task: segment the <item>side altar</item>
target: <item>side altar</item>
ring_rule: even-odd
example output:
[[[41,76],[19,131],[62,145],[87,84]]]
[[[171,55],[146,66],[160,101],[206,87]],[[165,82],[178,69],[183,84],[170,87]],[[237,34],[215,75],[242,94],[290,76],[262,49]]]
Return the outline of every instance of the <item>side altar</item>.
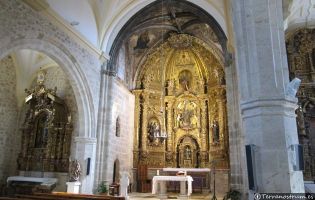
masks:
[[[53,178],[57,180],[54,185],[58,191],[66,191],[66,182],[68,178],[70,151],[71,148],[72,134],[73,129],[71,115],[69,110],[64,100],[57,96],[57,88],[50,89],[45,87],[45,78],[46,74],[44,70],[40,70],[37,75],[37,81],[33,88],[29,89],[25,89],[26,96],[25,99],[25,117],[24,122],[20,128],[22,137],[21,140],[21,146],[17,161],[18,165],[19,176],[13,178],[9,177],[8,182],[10,186],[22,184],[31,186],[36,185],[42,181],[41,185],[46,183],[44,182]],[[53,183],[52,186],[48,188],[53,189]]]
[[[9,195],[18,194],[30,194],[34,192],[39,192],[50,193],[56,186],[58,179],[54,178],[44,178],[32,177],[16,176],[12,176],[7,178],[7,186],[9,189]]]

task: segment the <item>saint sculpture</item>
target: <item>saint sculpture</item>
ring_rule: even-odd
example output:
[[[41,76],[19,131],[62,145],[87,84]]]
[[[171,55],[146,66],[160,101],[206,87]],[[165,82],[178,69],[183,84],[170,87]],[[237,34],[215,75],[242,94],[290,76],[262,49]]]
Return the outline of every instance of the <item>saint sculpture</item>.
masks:
[[[81,168],[79,163],[78,160],[74,159],[76,160],[71,161],[69,167],[69,174],[70,178],[69,178],[70,180],[68,181],[73,182],[79,181],[79,177],[81,174]]]

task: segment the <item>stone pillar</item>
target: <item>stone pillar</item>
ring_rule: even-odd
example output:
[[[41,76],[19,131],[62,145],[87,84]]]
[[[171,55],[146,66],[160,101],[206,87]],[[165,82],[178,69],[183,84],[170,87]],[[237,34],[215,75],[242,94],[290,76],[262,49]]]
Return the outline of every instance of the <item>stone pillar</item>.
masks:
[[[264,0],[230,0],[233,21],[236,52],[236,65],[238,73],[239,94],[242,123],[242,136],[244,144],[253,144],[256,146],[255,157],[255,162],[257,185],[257,192],[304,193],[303,175],[301,171],[293,171],[293,157],[290,151],[290,146],[298,143],[295,115],[296,98],[286,96],[286,88],[289,81],[288,69],[286,56],[284,34],[282,11],[282,1]],[[247,184],[247,173],[245,169],[243,173],[243,182]],[[248,187],[244,183],[244,192]],[[244,146],[241,146],[242,150],[244,154]],[[245,158],[241,160],[245,163]]]
[[[104,57],[101,58],[102,65],[100,74],[101,78],[100,89],[100,95],[99,106],[97,126],[97,144],[96,157],[95,172],[94,189],[98,189],[96,188],[104,181],[106,181],[106,164],[108,161],[108,156],[106,155],[108,151],[108,139],[105,134],[106,130],[107,130],[106,121],[107,116],[105,113],[110,96],[108,93],[109,93],[109,89],[111,86],[111,81],[112,81],[111,77],[106,70],[108,60]]]
[[[96,144],[96,138],[81,137],[77,137],[74,139],[75,143],[75,153],[74,158],[77,159],[80,165],[81,169],[81,173],[79,181],[81,182],[81,187],[80,192],[86,194],[93,194],[94,178],[94,170],[95,164]],[[90,172],[87,176],[87,170],[88,158],[90,158],[91,159],[90,164]]]

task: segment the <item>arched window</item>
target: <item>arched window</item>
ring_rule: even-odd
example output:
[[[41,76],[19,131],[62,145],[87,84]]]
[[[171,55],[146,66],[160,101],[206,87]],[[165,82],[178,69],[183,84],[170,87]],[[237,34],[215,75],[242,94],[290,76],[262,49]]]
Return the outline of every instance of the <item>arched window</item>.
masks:
[[[120,119],[121,118],[117,117],[116,122],[116,126],[115,135],[118,137],[120,137]]]

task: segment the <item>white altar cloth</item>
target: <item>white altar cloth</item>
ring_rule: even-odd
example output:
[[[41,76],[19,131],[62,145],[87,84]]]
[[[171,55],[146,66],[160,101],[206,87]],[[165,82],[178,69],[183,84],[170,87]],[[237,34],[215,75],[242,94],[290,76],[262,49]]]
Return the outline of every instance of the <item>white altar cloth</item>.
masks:
[[[42,183],[42,185],[47,185],[45,184],[49,185],[57,183],[57,180],[59,179],[53,178],[44,178],[30,177],[16,176],[12,176],[7,178],[7,184],[11,184],[9,183],[13,181],[26,182],[35,182]]]
[[[154,176],[152,180],[152,194],[156,194],[158,189],[158,182],[173,181],[177,181],[186,182],[187,180],[188,184],[188,188],[187,195],[190,196],[192,192],[192,184],[193,178],[190,176]]]

